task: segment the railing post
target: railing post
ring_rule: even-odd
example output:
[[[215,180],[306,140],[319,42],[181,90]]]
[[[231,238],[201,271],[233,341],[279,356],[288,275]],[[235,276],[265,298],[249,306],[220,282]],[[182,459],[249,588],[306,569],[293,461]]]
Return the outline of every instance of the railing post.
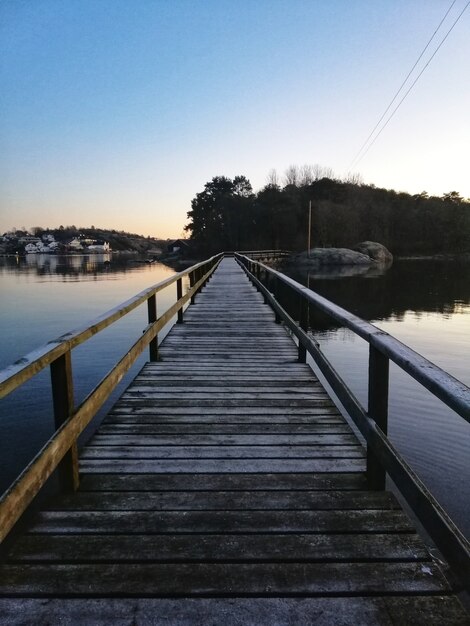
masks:
[[[156,294],[151,295],[147,300],[148,310],[148,323],[151,324],[157,321],[157,313],[156,298]],[[149,360],[152,362],[158,361],[158,336],[157,336],[149,342]]]
[[[55,427],[56,431],[72,414],[74,409],[74,401],[73,384],[71,360],[71,353],[69,349],[67,352],[59,357],[50,364],[53,406]],[[61,488],[66,491],[75,491],[79,485],[79,474],[77,442],[75,440],[70,449],[64,456],[58,467],[59,480],[61,484]]]
[[[179,301],[182,297],[182,280],[180,277],[177,281],[177,300]],[[177,323],[183,323],[183,309],[182,307],[178,310],[177,315]]]
[[[269,275],[266,269],[263,270],[264,274],[264,281],[262,281],[264,286],[267,288],[268,288]],[[268,300],[264,292],[263,293],[263,298],[264,304],[268,304]]]
[[[308,331],[308,313],[309,309],[308,305],[308,301],[301,294],[300,299],[300,307],[299,324],[300,328],[306,332]],[[304,363],[306,362],[306,355],[307,353],[306,348],[303,344],[302,345],[299,338],[298,353],[298,361]]]
[[[189,277],[190,287],[191,289],[194,285],[196,281],[195,278],[195,272],[193,271],[194,272],[190,272]],[[191,304],[194,304],[195,300],[195,294],[193,294],[191,298]]]
[[[386,436],[388,428],[388,404],[389,382],[389,359],[370,343],[369,351],[368,414],[382,431]],[[382,465],[368,445],[367,454],[367,479],[369,488],[375,490],[385,490],[386,473]]]
[[[279,280],[277,276],[275,276],[274,279],[273,290],[273,294],[276,301],[280,304],[279,299]],[[281,318],[278,312],[276,310],[275,312],[275,321],[276,325],[281,323]]]

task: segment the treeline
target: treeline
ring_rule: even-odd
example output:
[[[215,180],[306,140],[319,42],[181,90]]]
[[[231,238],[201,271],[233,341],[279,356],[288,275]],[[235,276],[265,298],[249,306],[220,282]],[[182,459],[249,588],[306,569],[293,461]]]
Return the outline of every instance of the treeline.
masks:
[[[35,226],[29,229],[23,227],[20,229],[15,228],[11,231],[3,234],[4,241],[2,245],[6,252],[13,253],[23,249],[18,247],[17,242],[24,237],[33,236],[41,239],[44,235],[52,235],[57,242],[64,243],[68,242],[73,239],[81,239],[85,238],[100,241],[105,241],[109,243],[112,250],[117,251],[131,251],[139,253],[143,253],[156,248],[165,248],[169,241],[161,239],[120,230],[100,228],[93,225],[89,227],[78,227],[74,225],[61,225],[57,228],[44,228],[40,226]]]
[[[308,205],[312,203],[311,247],[350,247],[361,241],[368,240],[381,242],[396,255],[470,252],[470,201],[463,198],[455,190],[440,197],[430,196],[425,192],[415,195],[383,189],[354,180],[341,181],[333,178],[330,172],[319,170],[290,167],[281,186],[275,173],[271,174],[266,186],[255,194],[247,177],[237,175],[233,180],[223,176],[214,177],[193,200],[188,214],[189,222],[185,228],[191,235],[191,241],[200,253],[211,253],[223,250],[286,249],[297,251],[307,249]]]

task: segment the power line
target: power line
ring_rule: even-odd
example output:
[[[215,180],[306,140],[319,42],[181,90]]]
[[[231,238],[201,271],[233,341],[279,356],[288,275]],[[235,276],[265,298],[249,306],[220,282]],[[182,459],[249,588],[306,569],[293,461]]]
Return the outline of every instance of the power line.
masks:
[[[380,118],[376,124],[350,164],[349,169],[353,167],[356,161],[371,138],[400,93],[412,73],[416,67],[439,30],[444,21],[457,0],[453,0],[450,6],[429,40],[405,78]]]
[[[361,154],[364,149],[370,140],[390,109],[420,61],[450,12],[457,0],[453,0],[440,22],[407,75],[380,118],[364,142],[349,166],[350,169],[359,163],[368,151],[371,146],[368,147],[364,154]],[[451,28],[445,36],[421,72],[418,77],[419,78],[448,36],[470,3],[470,0],[455,21]],[[389,119],[393,116],[395,112],[399,107],[404,98],[403,98],[392,114]],[[406,96],[417,81],[417,78],[411,87],[407,92],[404,97]],[[384,126],[385,127],[388,123],[388,119]],[[382,128],[378,135],[382,132],[383,128]],[[371,145],[375,142],[376,137]]]
[[[417,82],[441,47],[456,25],[470,4],[470,0],[469,0],[450,28],[420,72],[395,108],[385,122],[379,131],[358,160],[357,159],[356,166],[361,161],[376,141],[386,127]]]

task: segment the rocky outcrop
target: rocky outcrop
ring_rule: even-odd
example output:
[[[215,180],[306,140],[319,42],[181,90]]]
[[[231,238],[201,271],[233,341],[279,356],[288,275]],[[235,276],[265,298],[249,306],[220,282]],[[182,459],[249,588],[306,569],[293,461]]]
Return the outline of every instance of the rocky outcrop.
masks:
[[[305,252],[291,255],[283,264],[290,266],[295,266],[300,268],[307,267],[315,270],[319,268],[325,268],[328,272],[337,268],[348,267],[362,267],[367,268],[379,265],[387,267],[393,262],[393,255],[382,245],[376,242],[367,241],[359,243],[354,249],[342,248],[312,248],[309,253]]]
[[[345,248],[312,248],[309,255],[305,252],[293,255],[288,260],[289,265],[317,267],[330,266],[357,265],[370,265],[373,261],[369,256],[353,250]]]
[[[389,264],[393,262],[393,256],[387,248],[381,244],[376,242],[369,241],[365,241],[356,245],[353,249],[358,252],[365,255],[369,256],[372,260],[376,262],[385,264]]]

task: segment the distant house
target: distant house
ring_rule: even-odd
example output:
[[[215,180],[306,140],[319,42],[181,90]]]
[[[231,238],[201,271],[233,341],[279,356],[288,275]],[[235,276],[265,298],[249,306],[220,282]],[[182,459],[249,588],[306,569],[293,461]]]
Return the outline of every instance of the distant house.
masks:
[[[76,251],[83,250],[83,247],[79,239],[78,238],[74,238],[68,243],[68,247],[72,250]]]
[[[33,244],[37,244],[41,242],[41,238],[34,236],[25,235],[18,238],[18,243],[21,244],[28,244],[32,243]]]
[[[96,252],[98,253],[109,252],[111,251],[110,244],[107,242],[97,242],[94,244],[90,245],[87,247],[87,251],[92,252]]]
[[[189,251],[190,247],[189,243],[185,240],[181,239],[177,239],[169,244],[167,247],[167,252],[171,254],[178,254],[176,253],[184,254]]]

